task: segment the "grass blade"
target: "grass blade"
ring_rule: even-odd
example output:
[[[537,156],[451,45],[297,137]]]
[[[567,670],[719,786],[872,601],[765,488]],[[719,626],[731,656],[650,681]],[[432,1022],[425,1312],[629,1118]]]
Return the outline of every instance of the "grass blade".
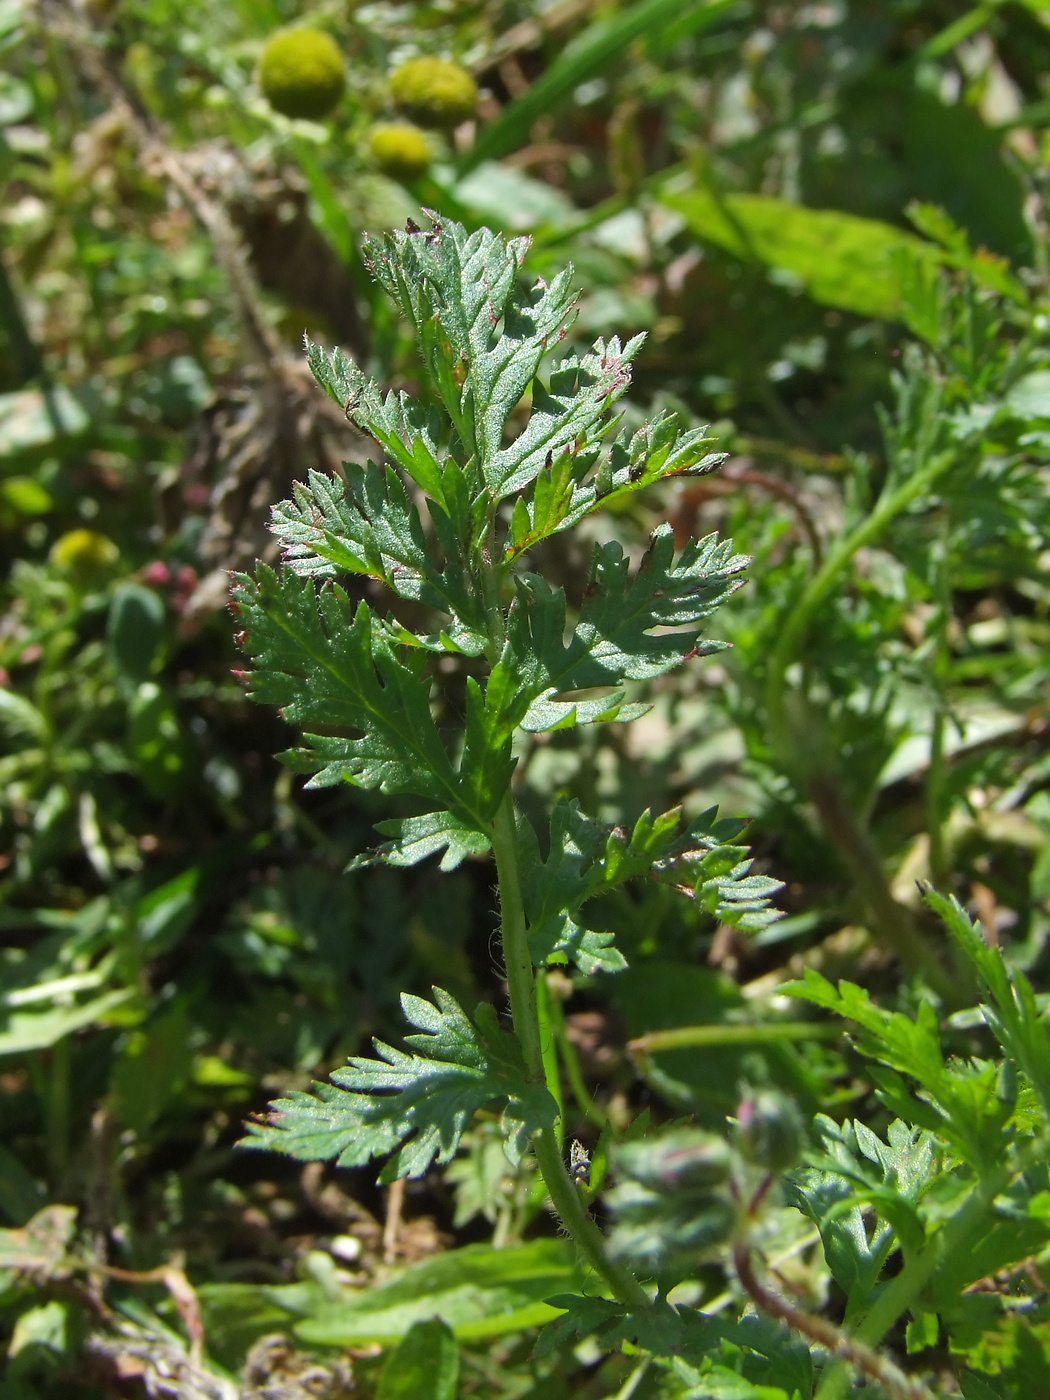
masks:
[[[683,10],[699,10],[693,32],[714,23],[728,11],[737,7],[737,0],[638,0],[614,19],[594,22],[567,47],[535,83],[521,97],[509,104],[497,120],[481,131],[474,147],[464,158],[463,174],[485,160],[496,159],[527,143],[531,125],[583,82],[602,69],[624,48],[641,36],[654,33],[667,23],[683,24]]]

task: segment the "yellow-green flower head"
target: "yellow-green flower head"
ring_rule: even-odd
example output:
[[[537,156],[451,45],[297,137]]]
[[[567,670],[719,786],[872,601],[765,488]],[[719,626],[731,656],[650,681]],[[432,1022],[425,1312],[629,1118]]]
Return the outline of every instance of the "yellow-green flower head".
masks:
[[[419,57],[406,62],[393,73],[390,79],[390,91],[396,105],[420,125],[442,128],[451,128],[474,116],[477,106],[478,90],[472,75],[458,64],[435,57]]]
[[[369,152],[375,164],[382,173],[400,181],[411,181],[420,177],[428,168],[431,158],[431,147],[426,135],[419,127],[406,122],[378,124],[372,128],[368,140]]]
[[[258,77],[261,90],[272,108],[287,117],[320,120],[328,116],[343,97],[346,81],[343,57],[337,44],[328,33],[314,28],[301,27],[278,32],[267,42],[260,60]]]
[[[106,573],[117,561],[119,552],[113,541],[103,534],[84,528],[79,528],[62,535],[53,545],[50,553],[51,561],[58,570],[79,582],[93,581]]]

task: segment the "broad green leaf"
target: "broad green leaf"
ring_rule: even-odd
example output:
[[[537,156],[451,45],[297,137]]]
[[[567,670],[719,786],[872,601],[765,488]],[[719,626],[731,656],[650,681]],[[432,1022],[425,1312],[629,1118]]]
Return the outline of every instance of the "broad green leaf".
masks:
[[[7,506],[17,514],[30,517],[47,514],[55,507],[54,497],[32,476],[10,476],[0,481],[0,502]]]
[[[117,589],[111,601],[107,622],[107,640],[113,667],[120,682],[131,691],[150,676],[162,640],[165,621],[165,604],[155,590],[135,584],[126,584]]]
[[[561,228],[571,224],[578,212],[572,203],[557,187],[529,176],[518,170],[489,159],[474,167],[451,187],[456,201],[490,224],[516,234],[544,225],[554,228]]]
[[[582,1281],[568,1240],[543,1239],[512,1248],[494,1249],[489,1246],[470,1246],[444,1253],[408,1268],[388,1281],[365,1290],[348,1290],[343,1302],[333,1302],[298,1323],[294,1331],[302,1340],[316,1345],[347,1346],[395,1340],[405,1335],[416,1322],[440,1317],[462,1342],[540,1326],[558,1314],[545,1300],[553,1294],[579,1287]],[[279,1296],[280,1288],[267,1291]]]
[[[414,1323],[387,1360],[383,1368],[377,1392],[377,1400],[455,1400],[460,1369],[459,1346],[449,1326],[439,1317]]]
[[[435,1157],[440,1164],[450,1160],[476,1110],[493,1100],[506,1103],[502,1121],[508,1157],[517,1162],[535,1131],[550,1131],[557,1107],[544,1086],[527,1083],[517,1039],[500,1029],[493,1009],[482,1003],[472,1024],[449,994],[434,988],[435,1003],[405,994],[401,999],[406,1019],[422,1033],[405,1038],[418,1053],[406,1053],[375,1040],[379,1059],[352,1057],[347,1067],[333,1073],[331,1085],[316,1085],[316,1095],[301,1092],[272,1104],[264,1124],[252,1124],[242,1146],[277,1150],[302,1160],[337,1160],[341,1166],[362,1165],[372,1158],[392,1153],[380,1180],[422,1176]]]
[[[323,1287],[315,1278],[286,1285],[204,1283],[197,1289],[210,1350],[232,1370],[239,1367],[252,1341],[267,1332],[287,1332],[294,1326],[303,1340],[322,1347],[397,1343],[418,1323],[440,1318],[460,1340],[476,1340],[542,1325],[557,1316],[557,1310],[543,1301],[553,1293],[580,1288],[583,1282],[571,1245],[564,1239],[543,1238],[521,1246],[498,1248],[480,1244],[443,1252],[395,1272],[368,1288],[332,1286]]]
[[[721,197],[699,189],[685,193],[664,191],[660,201],[682,214],[692,232],[738,257],[757,261],[797,276],[815,301],[866,316],[897,320],[901,310],[902,287],[898,260],[903,257],[935,265],[940,260],[936,249],[912,235],[882,222],[836,211],[809,209],[769,195],[731,194]]]
[[[623,50],[640,37],[658,35],[662,27],[683,22],[683,12],[695,11],[695,21],[688,26],[694,32],[714,24],[735,6],[737,0],[639,0],[611,18],[596,21],[574,39],[526,92],[509,104],[496,121],[483,128],[464,162],[466,169],[505,155],[527,143],[532,124],[569,96],[584,81],[607,68]]]

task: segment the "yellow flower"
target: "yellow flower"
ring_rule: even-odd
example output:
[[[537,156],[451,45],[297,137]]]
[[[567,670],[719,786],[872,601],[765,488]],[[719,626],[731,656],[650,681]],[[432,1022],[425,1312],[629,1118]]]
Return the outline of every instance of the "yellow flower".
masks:
[[[426,136],[418,127],[409,123],[387,123],[374,126],[369,134],[368,145],[373,161],[381,172],[396,180],[411,181],[422,175],[428,168],[431,158],[431,148]]]
[[[435,57],[420,57],[408,61],[394,72],[390,80],[390,91],[396,105],[421,125],[442,128],[455,127],[475,114],[478,94],[476,83],[470,73],[458,64]]]
[[[321,120],[332,112],[343,95],[346,79],[342,53],[330,34],[317,29],[302,27],[278,32],[270,38],[263,51],[259,66],[259,81],[262,92],[273,109],[288,117]]]

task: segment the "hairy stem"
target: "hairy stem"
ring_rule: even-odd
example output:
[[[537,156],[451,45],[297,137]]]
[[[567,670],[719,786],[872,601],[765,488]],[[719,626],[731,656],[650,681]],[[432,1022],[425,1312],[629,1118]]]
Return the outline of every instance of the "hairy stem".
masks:
[[[527,937],[527,929],[522,900],[513,800],[509,791],[501,804],[494,823],[493,842],[499,887],[503,952],[515,1032],[521,1044],[529,1077],[537,1081],[546,1079],[535,981]],[[634,1277],[609,1257],[604,1236],[589,1214],[565,1166],[554,1127],[549,1131],[542,1131],[533,1138],[533,1146],[543,1180],[559,1218],[587,1263],[607,1284],[617,1299],[630,1307],[648,1307],[651,1300]]]
[[[608,1116],[586,1089],[576,1048],[568,1034],[563,1007],[557,996],[552,995],[550,999],[552,1024],[559,1054],[565,1069],[567,1079],[577,1106],[587,1119],[600,1129],[604,1129],[608,1124]]]
[[[491,833],[497,875],[502,947],[514,1030],[522,1049],[528,1078],[536,1082],[547,1082],[548,1074],[535,973],[530,952],[522,889],[514,797],[508,787],[495,816]],[[560,1140],[560,1119],[534,1135],[532,1143],[539,1169],[555,1211],[586,1263],[602,1278],[618,1301],[630,1307],[649,1308],[650,1299],[633,1274],[611,1258],[604,1235],[592,1219],[565,1165]],[[487,658],[491,667],[498,662],[507,633],[501,595],[502,576],[496,527],[496,511],[491,509],[479,570],[488,634]],[[551,1094],[560,1110],[560,1088]],[[546,1022],[546,1035],[551,1036],[549,1016]],[[553,1073],[558,1074],[556,1052]]]
[[[756,1305],[771,1316],[784,1322],[796,1332],[840,1358],[838,1365],[845,1375],[847,1366],[883,1385],[889,1393],[900,1400],[932,1400],[931,1393],[925,1385],[901,1371],[892,1361],[856,1338],[847,1336],[825,1319],[808,1313],[784,1297],[769,1290],[755,1273],[748,1244],[739,1240],[734,1248],[734,1264],[741,1286]]]
[[[527,1073],[531,1080],[545,1081],[543,1049],[541,1044],[537,998],[532,961],[529,949],[522,895],[513,799],[508,790],[498,810],[493,825],[493,850],[496,864],[500,907],[502,949],[509,991],[514,1030],[522,1047]]]
[[[514,800],[508,789],[494,818],[492,840],[498,881],[502,946],[514,1028],[522,1050],[529,1079],[546,1082],[547,1075],[537,993],[537,983],[529,948],[523,900]],[[559,1218],[586,1262],[603,1279],[618,1300],[632,1307],[648,1307],[651,1301],[634,1276],[610,1258],[604,1236],[590,1216],[565,1166],[556,1128],[553,1124],[551,1130],[537,1133],[532,1143],[543,1180]],[[489,554],[484,573],[490,644],[490,661],[494,662],[502,645],[505,624],[498,596],[498,571],[494,564],[495,547],[490,533]]]
[[[602,1278],[618,1301],[631,1308],[650,1308],[651,1300],[631,1273],[609,1256],[605,1237],[588,1212],[578,1189],[567,1171],[562,1155],[552,1134],[542,1131],[533,1138],[533,1147],[541,1173],[552,1203],[564,1228],[570,1236],[586,1263]]]

